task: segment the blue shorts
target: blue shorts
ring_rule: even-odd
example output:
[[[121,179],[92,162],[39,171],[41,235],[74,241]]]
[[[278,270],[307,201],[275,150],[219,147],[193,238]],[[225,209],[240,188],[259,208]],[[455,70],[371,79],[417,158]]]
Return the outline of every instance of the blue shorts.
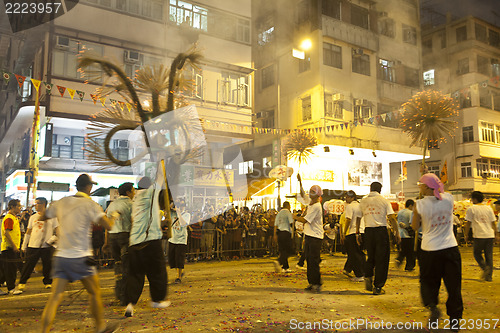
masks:
[[[81,280],[86,277],[88,277],[97,274],[95,266],[90,266],[86,264],[87,257],[75,258],[70,258],[60,257],[54,256],[53,261],[52,278],[58,278],[68,280],[71,282]]]

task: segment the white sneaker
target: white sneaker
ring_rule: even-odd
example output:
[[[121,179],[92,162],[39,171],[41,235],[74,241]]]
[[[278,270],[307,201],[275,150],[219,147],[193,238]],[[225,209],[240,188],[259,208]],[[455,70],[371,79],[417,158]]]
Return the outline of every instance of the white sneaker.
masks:
[[[21,291],[25,291],[24,290],[26,286],[25,284],[18,284],[18,285],[17,289]]]
[[[280,273],[282,270],[282,268],[279,262],[275,260],[276,261],[273,261],[274,266],[275,270],[276,273]]]
[[[296,263],[295,267],[300,270],[307,270],[307,268],[303,266],[301,266],[297,264]]]
[[[22,291],[17,289],[12,289],[14,290],[10,290],[9,293],[11,295],[18,295],[22,294]]]
[[[352,277],[351,276],[350,281],[355,282],[362,282],[364,281],[364,277]]]
[[[125,317],[133,317],[134,309],[133,304],[131,303],[129,303],[126,308],[125,313]]]
[[[283,269],[282,268],[281,273],[290,273],[293,271],[290,269]]]
[[[170,306],[171,304],[171,302],[167,300],[168,301],[156,302],[151,302],[151,307],[156,308],[166,308]]]
[[[47,284],[43,287],[46,289],[51,289],[52,285],[51,287],[51,284]]]

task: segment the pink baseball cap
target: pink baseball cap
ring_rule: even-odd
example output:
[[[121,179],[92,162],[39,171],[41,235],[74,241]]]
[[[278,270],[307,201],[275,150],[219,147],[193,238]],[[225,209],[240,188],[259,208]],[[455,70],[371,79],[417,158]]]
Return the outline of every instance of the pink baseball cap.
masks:
[[[310,195],[314,195],[319,197],[322,196],[323,192],[320,186],[318,185],[314,185],[310,187],[309,193]]]
[[[442,199],[441,195],[444,191],[444,186],[441,181],[435,174],[431,173],[426,173],[419,179],[419,183],[427,185],[430,188],[434,190],[434,196],[440,200]]]

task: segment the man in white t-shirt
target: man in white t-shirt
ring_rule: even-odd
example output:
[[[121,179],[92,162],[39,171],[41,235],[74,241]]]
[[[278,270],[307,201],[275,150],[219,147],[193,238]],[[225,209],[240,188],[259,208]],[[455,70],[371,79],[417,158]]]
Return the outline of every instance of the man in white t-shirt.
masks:
[[[367,258],[365,266],[365,287],[367,291],[372,291],[374,295],[379,295],[385,293],[382,289],[387,279],[389,266],[390,254],[390,244],[387,226],[388,218],[392,225],[396,240],[400,242],[398,227],[396,216],[389,201],[381,195],[382,184],[378,182],[373,182],[370,186],[370,193],[360,201],[360,208],[364,217],[365,227],[365,247],[367,251]],[[359,242],[360,240],[360,220],[357,224],[356,234]]]
[[[93,254],[91,243],[91,229],[93,223],[101,225],[108,230],[114,225],[114,219],[108,219],[101,207],[90,198],[92,187],[95,183],[88,174],[81,174],[77,179],[76,183],[77,193],[73,196],[69,196],[52,203],[40,220],[44,220],[48,218],[58,218],[60,232],[57,249],[54,256],[53,265],[53,288],[42,315],[42,332],[49,332],[66,287],[68,283],[79,280],[88,292],[91,313],[96,323],[96,333],[108,333],[116,331],[118,324],[106,326],[104,321],[102,300],[96,268],[89,259]]]
[[[178,199],[175,209],[175,217],[173,217],[172,227],[172,237],[168,239],[169,244],[168,249],[168,260],[170,268],[177,269],[177,277],[173,283],[181,283],[187,249],[188,228],[187,228],[190,223],[191,217],[190,213],[186,211],[186,205],[184,199]]]
[[[356,194],[354,191],[348,191],[346,194],[345,225],[342,233],[342,237],[345,249],[347,253],[347,260],[344,266],[344,274],[349,275],[352,270],[356,276],[351,278],[351,281],[356,282],[360,282],[364,281],[364,275],[365,255],[361,249],[360,245],[357,243],[356,234],[357,219],[361,220],[362,214]],[[361,225],[360,229],[360,233],[364,233],[364,225]]]
[[[448,293],[448,299],[446,303],[447,313],[450,318],[449,325],[452,331],[457,332],[463,312],[463,302],[461,294],[461,280],[462,274],[460,253],[453,232],[453,195],[444,192],[444,186],[435,174],[427,173],[422,176],[419,181],[420,192],[424,197],[416,202],[414,209],[412,221],[412,228],[417,232],[422,227],[422,236],[421,251],[419,259],[420,273],[421,295],[424,306],[430,309],[429,328],[437,328],[440,312],[438,308],[439,292],[442,278]]]
[[[43,273],[43,282],[46,288],[51,288],[52,281],[51,274],[53,249],[52,245],[56,242],[58,227],[57,219],[49,219],[41,222],[40,218],[45,212],[47,205],[47,199],[43,197],[35,198],[35,208],[37,212],[31,216],[28,223],[27,229],[21,250],[26,252],[26,262],[24,263],[18,287],[19,290],[24,290],[26,282],[30,277],[39,259],[42,259]]]
[[[465,219],[467,221],[465,225],[465,240],[467,243],[470,228],[472,224],[474,242],[473,251],[475,259],[483,271],[482,278],[486,281],[492,282],[493,262],[493,248],[495,236],[495,216],[491,207],[487,205],[482,204],[484,197],[483,193],[479,191],[473,191],[471,194],[471,199],[473,206],[469,207],[466,212]]]
[[[298,221],[304,224],[304,231],[305,239],[304,248],[307,264],[307,275],[309,286],[305,288],[306,291],[319,292],[321,291],[321,278],[319,265],[321,260],[320,257],[320,253],[322,242],[324,235],[323,222],[323,213],[320,201],[323,193],[321,187],[317,185],[313,185],[310,189],[307,197],[301,183],[300,184],[300,196],[299,201],[303,202],[303,204],[308,205],[307,209],[307,213],[303,218],[297,215],[293,215],[294,220]],[[300,176],[298,175],[297,177],[300,181]]]

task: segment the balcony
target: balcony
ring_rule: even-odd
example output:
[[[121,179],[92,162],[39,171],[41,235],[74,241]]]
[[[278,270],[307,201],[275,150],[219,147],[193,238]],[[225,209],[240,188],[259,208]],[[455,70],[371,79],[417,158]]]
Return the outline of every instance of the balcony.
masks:
[[[408,100],[415,94],[420,90],[418,89],[405,86],[395,83],[387,81],[382,80],[378,80],[377,87],[379,99],[385,100],[384,99],[393,101],[404,102]]]
[[[378,51],[379,47],[379,40],[378,35],[370,31],[342,21],[325,16],[323,16],[322,25],[323,35],[355,45],[373,51]]]

